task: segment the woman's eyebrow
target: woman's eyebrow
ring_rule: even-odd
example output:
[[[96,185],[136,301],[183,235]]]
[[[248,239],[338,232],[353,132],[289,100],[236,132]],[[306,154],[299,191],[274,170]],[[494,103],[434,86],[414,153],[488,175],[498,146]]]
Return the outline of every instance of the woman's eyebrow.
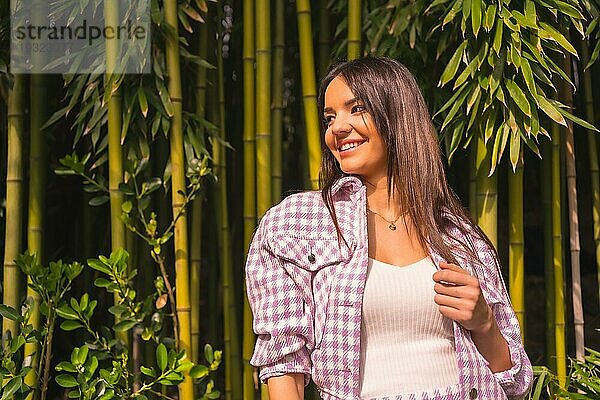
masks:
[[[357,98],[353,98],[344,102],[344,106],[347,107],[354,104],[354,103],[358,102],[358,100]],[[331,107],[327,107],[322,111],[325,113],[333,111],[333,108]]]

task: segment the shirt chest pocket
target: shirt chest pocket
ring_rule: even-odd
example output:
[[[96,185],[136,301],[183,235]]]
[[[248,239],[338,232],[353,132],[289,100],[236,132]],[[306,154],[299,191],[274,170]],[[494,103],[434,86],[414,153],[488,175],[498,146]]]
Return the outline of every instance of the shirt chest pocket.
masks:
[[[336,237],[296,237],[284,235],[277,235],[273,241],[273,245],[275,253],[284,260],[292,263],[296,266],[304,270],[312,272],[317,272],[323,268],[341,263],[348,260],[349,255],[349,251],[347,246],[343,243],[339,244]]]
[[[343,243],[339,246],[337,237],[325,237],[327,238],[281,236],[276,238],[273,243],[273,249],[282,260],[289,275],[296,281],[302,281],[300,290],[305,294],[305,300],[311,312],[314,332],[315,349],[319,347],[325,332],[328,312],[328,304],[331,296],[337,296],[331,291],[335,286],[333,282],[338,272],[339,267],[343,267],[349,260],[351,253],[347,246]]]

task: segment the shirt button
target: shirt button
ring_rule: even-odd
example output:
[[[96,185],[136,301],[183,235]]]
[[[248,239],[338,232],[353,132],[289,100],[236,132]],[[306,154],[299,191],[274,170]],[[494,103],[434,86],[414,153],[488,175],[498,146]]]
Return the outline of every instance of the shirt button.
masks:
[[[471,388],[469,392],[469,399],[471,399],[472,400],[477,398],[478,393],[476,388]]]
[[[308,261],[311,263],[315,263],[316,259],[314,255],[314,254],[311,253],[308,257]]]

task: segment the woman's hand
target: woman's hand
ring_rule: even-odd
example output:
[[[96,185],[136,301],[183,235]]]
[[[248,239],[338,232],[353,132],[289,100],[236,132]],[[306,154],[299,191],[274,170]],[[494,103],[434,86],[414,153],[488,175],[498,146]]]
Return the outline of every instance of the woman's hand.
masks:
[[[508,343],[500,331],[492,311],[484,298],[477,278],[472,276],[458,265],[441,262],[440,269],[434,273],[433,278],[435,282],[434,289],[436,293],[434,300],[443,315],[457,322],[470,331],[472,339],[480,354],[488,361],[489,367],[492,372],[498,372],[510,369],[512,364]]]
[[[434,300],[439,307],[441,314],[459,323],[465,328],[474,332],[486,332],[490,330],[494,324],[493,316],[492,312],[483,295],[477,278],[472,276],[466,271],[457,265],[444,262],[439,263],[440,269],[434,273],[433,278],[435,282],[434,289],[436,293]]]

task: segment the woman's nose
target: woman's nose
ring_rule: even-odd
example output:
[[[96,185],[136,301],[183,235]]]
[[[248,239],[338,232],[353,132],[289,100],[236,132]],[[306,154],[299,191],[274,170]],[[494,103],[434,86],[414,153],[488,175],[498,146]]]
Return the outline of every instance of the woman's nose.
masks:
[[[342,115],[338,115],[333,121],[331,126],[331,130],[334,135],[338,135],[348,133],[352,128],[352,127],[349,122],[348,118]]]

